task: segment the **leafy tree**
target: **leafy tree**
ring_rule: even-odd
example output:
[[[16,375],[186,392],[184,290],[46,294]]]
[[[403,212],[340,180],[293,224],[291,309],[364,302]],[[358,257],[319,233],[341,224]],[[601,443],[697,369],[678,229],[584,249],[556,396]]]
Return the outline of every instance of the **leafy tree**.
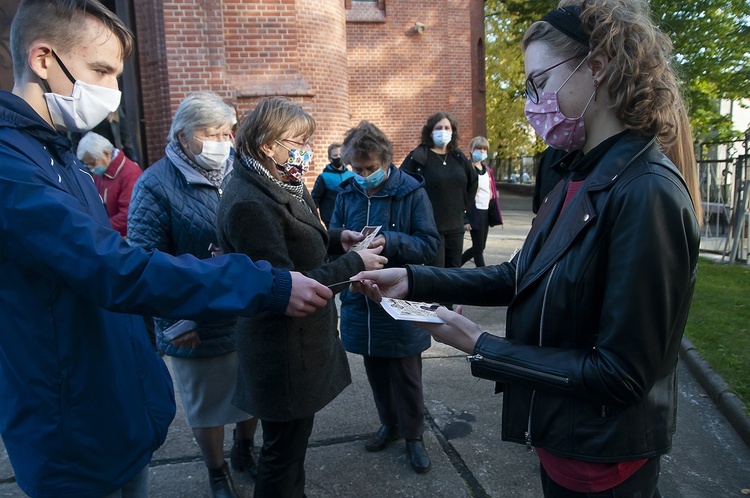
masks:
[[[750,67],[747,63],[750,52],[750,3],[746,0],[650,0],[653,17],[673,41],[676,67],[683,81],[683,89],[689,108],[693,133],[697,141],[712,140],[726,140],[738,138],[743,130],[733,130],[730,120],[719,113],[718,99],[739,100],[750,97]],[[520,49],[520,41],[527,27],[557,5],[557,0],[485,0],[487,72],[487,118],[489,139],[493,148],[502,156],[509,157],[522,154],[531,155],[545,147],[538,139],[531,139],[523,113],[524,97],[522,91],[524,83],[523,59]]]

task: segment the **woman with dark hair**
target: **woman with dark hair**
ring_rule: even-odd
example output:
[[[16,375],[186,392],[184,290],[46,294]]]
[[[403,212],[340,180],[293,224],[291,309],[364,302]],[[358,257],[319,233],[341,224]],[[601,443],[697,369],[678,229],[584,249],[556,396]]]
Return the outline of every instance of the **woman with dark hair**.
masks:
[[[424,264],[432,260],[436,254],[439,241],[430,203],[421,178],[396,168],[392,163],[393,148],[385,134],[373,124],[364,121],[348,132],[341,151],[343,162],[351,165],[355,177],[343,183],[334,210],[330,227],[361,231],[364,226],[382,226],[372,245],[384,248],[381,254],[387,257],[389,265]],[[391,441],[401,436],[406,440],[406,448],[412,468],[418,473],[428,472],[431,464],[422,439],[424,428],[424,400],[422,386],[422,352],[430,347],[430,335],[406,321],[395,321],[381,308],[361,294],[355,294],[346,289],[341,294],[341,330],[342,340],[347,351],[362,355],[381,424],[380,429],[365,442],[365,449],[370,452],[381,451]]]
[[[700,238],[701,201],[687,113],[674,68],[670,40],[651,20],[645,0],[579,0],[567,1],[530,26],[523,39],[526,74],[526,114],[530,124],[549,146],[568,152],[558,167],[565,177],[545,198],[521,251],[509,263],[477,269],[447,270],[416,266],[357,275],[375,285],[355,284],[375,300],[381,296],[507,307],[506,337],[492,336],[461,315],[441,308],[436,311],[446,324],[425,326],[436,338],[472,355],[469,359],[473,375],[499,382],[504,393],[502,438],[536,449],[545,497],[658,497],[660,457],[671,449],[676,419],[676,374],[678,354],[694,290]]]
[[[234,173],[220,202],[217,222],[220,246],[226,252],[244,253],[255,260],[265,260],[276,267],[296,270],[329,286],[346,280],[360,270],[382,268],[386,261],[379,248],[350,251],[329,264],[325,263],[330,244],[341,253],[363,237],[349,230],[328,232],[317,217],[315,205],[302,180],[312,157],[308,141],[315,130],[315,121],[300,105],[279,96],[261,101],[253,111],[242,120],[236,138],[236,157]],[[295,318],[267,312],[250,319],[239,318],[235,337],[239,359],[239,379],[233,402],[237,407],[260,418],[263,430],[263,440],[255,485],[255,497],[277,497],[300,498],[304,495],[305,476],[304,461],[315,414],[337,396],[351,381],[347,358],[337,332],[337,313],[334,301],[330,300],[326,306],[303,318]]]
[[[430,116],[422,129],[421,144],[410,153],[401,165],[403,170],[417,173],[424,177],[426,190],[432,205],[436,224],[440,237],[438,253],[432,264],[436,266],[450,268],[461,266],[464,231],[468,224],[467,213],[474,201],[478,180],[477,175],[469,160],[458,147],[459,135],[456,120],[450,113],[440,111]]]

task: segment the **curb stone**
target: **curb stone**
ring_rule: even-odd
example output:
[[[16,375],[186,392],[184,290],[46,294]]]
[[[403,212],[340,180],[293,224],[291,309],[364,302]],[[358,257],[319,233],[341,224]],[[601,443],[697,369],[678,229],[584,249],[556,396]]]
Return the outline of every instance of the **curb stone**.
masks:
[[[683,335],[680,347],[680,356],[694,376],[745,443],[750,448],[750,419],[746,412],[746,407],[716,371],[703,358],[689,339]]]

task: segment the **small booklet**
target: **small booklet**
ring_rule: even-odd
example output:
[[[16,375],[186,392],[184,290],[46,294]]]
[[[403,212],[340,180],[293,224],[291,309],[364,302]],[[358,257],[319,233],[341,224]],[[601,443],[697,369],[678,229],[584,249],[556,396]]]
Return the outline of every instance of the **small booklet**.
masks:
[[[384,310],[397,320],[401,320],[441,324],[445,322],[436,315],[436,309],[442,305],[435,303],[428,303],[402,300],[383,297],[380,303]]]
[[[352,247],[351,251],[357,251],[368,248],[372,241],[378,233],[381,227],[382,226],[365,226],[360,233],[366,236],[362,241],[358,242]]]

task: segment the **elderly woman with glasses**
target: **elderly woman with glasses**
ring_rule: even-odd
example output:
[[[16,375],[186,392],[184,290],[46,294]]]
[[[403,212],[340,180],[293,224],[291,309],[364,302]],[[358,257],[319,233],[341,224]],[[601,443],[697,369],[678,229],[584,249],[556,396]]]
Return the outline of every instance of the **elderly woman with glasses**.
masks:
[[[236,136],[236,167],[220,204],[218,219],[219,241],[224,251],[244,253],[254,260],[266,260],[274,266],[299,271],[336,290],[342,290],[341,283],[360,270],[382,268],[387,259],[379,255],[381,248],[350,251],[327,264],[328,249],[341,253],[363,237],[349,230],[328,232],[317,217],[315,204],[302,180],[309,167],[312,155],[308,141],[315,130],[315,121],[298,104],[279,97],[262,100],[242,122]],[[254,496],[301,498],[304,494],[305,475],[304,462],[315,414],[337,396],[351,381],[346,354],[338,336],[336,307],[332,299],[327,306],[303,318],[295,318],[269,313],[238,320],[236,337],[240,363],[239,380],[234,402],[239,408],[260,418],[263,430],[263,444],[260,454]]]
[[[695,285],[700,235],[701,203],[687,113],[672,64],[671,43],[650,18],[646,3],[638,0],[566,0],[527,30],[523,42],[528,91],[525,111],[531,126],[552,147],[569,152],[556,167],[565,177],[545,197],[522,249],[512,260],[497,266],[453,271],[417,266],[359,274],[366,282],[356,287],[376,299],[381,296],[507,307],[506,337],[491,336],[462,315],[441,308],[436,312],[447,324],[425,327],[439,340],[468,353],[473,375],[499,382],[503,391],[502,438],[535,449],[540,462],[541,489],[546,497],[624,496],[658,497],[660,457],[671,449],[676,419],[676,372],[679,349]]]
[[[230,132],[234,111],[212,92],[196,92],[185,98],[178,107],[170,130],[166,156],[147,169],[134,187],[128,220],[128,241],[131,245],[163,251],[175,255],[190,254],[200,258],[211,258],[209,247],[217,242],[215,221],[221,195],[223,178],[232,170]],[[258,420],[230,403],[237,384],[237,355],[233,338],[235,318],[206,322],[155,318],[157,349],[171,358],[175,381],[179,389],[187,421],[199,446],[209,473],[209,481],[214,497],[236,497],[236,492],[224,458],[224,425],[236,424],[230,461],[235,470],[247,470],[252,476],[256,470],[251,451]]]

